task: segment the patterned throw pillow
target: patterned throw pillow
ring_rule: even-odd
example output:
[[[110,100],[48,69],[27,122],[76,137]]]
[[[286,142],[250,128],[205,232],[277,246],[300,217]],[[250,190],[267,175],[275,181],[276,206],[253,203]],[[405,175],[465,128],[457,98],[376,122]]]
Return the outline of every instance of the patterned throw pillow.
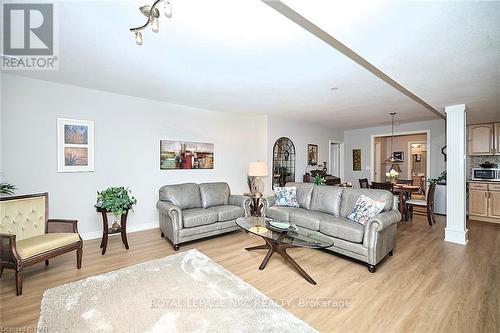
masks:
[[[370,198],[362,194],[357,200],[351,212],[346,218],[364,225],[372,218],[378,214],[382,211],[385,205],[385,201],[378,201]]]
[[[297,198],[297,188],[295,187],[275,187],[274,191],[276,200],[275,205],[278,206],[299,207],[298,201]]]

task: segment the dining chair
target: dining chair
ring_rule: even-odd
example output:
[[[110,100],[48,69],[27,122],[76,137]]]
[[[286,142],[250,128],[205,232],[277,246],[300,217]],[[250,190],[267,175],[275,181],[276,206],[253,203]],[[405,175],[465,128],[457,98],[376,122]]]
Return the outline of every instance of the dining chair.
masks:
[[[393,184],[391,183],[373,182],[372,181],[371,188],[374,189],[378,189],[390,191],[392,194],[393,190]]]
[[[367,178],[362,178],[364,179],[359,179],[360,188],[370,188],[370,186]]]
[[[428,222],[430,226],[436,223],[434,213],[434,195],[435,191],[436,183],[432,183],[429,187],[427,192],[427,196],[426,200],[416,199],[410,199],[405,202],[407,215],[408,213],[412,219],[413,216],[413,207],[417,207],[426,208]],[[406,216],[406,220],[409,218]]]

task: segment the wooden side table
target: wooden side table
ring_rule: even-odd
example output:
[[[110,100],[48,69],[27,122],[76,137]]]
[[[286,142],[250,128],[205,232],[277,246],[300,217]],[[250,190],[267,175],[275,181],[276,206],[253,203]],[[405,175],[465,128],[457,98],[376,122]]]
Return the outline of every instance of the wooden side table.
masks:
[[[103,234],[101,243],[100,248],[102,248],[102,255],[104,255],[106,251],[108,240],[108,235],[113,234],[120,233],[122,241],[128,251],[129,247],[126,232],[126,224],[127,220],[128,210],[126,210],[124,214],[121,215],[120,226],[118,229],[109,228],[107,214],[110,212],[98,205],[94,205],[97,212],[101,213],[102,217],[103,225]]]

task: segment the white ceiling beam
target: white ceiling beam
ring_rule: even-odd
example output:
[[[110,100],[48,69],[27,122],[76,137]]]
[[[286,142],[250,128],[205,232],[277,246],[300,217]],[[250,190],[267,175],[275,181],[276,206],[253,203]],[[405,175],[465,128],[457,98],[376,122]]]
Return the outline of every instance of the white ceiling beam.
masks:
[[[322,40],[379,78],[391,86],[430,111],[442,119],[446,119],[446,115],[436,109],[422,99],[417,96],[380,70],[358,54],[317,26],[279,0],[260,0],[269,6],[318,38]]]

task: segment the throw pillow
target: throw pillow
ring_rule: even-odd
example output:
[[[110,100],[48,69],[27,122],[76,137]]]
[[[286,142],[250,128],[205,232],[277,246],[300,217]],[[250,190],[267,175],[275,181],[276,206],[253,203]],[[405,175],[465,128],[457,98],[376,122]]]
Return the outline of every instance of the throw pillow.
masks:
[[[378,214],[382,211],[385,205],[385,201],[378,201],[370,198],[362,194],[357,200],[351,212],[346,218],[364,225],[372,218]]]
[[[297,188],[292,186],[293,187],[275,187],[274,192],[275,190],[275,196],[276,200],[275,205],[278,206],[299,207],[299,204],[297,198]]]

